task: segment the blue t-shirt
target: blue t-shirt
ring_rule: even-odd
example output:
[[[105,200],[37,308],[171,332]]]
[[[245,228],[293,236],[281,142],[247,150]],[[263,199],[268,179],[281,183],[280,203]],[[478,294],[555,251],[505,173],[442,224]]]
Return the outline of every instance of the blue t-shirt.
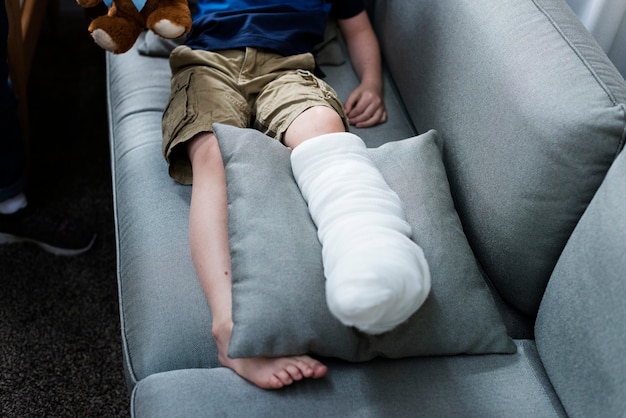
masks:
[[[352,17],[364,10],[364,0],[297,0],[289,1],[267,0],[198,0],[195,8],[192,28],[186,39],[186,45],[194,49],[213,50],[248,47],[266,48],[285,56],[311,52],[314,46],[322,41],[328,16],[332,9],[333,14],[340,19]]]

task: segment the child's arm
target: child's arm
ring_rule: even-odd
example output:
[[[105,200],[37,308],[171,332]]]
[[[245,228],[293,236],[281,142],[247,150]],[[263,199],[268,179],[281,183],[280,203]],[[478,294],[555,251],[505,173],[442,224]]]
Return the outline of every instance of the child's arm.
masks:
[[[349,96],[344,105],[351,124],[357,127],[369,127],[386,121],[387,117],[382,95],[383,88],[382,79],[381,60],[378,41],[369,20],[367,13],[363,11],[354,17],[337,21],[345,39],[352,64],[360,80],[360,84]]]

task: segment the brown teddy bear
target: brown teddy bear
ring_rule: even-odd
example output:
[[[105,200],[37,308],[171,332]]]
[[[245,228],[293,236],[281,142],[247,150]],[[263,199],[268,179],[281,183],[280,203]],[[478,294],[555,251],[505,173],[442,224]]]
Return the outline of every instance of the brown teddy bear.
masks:
[[[132,47],[143,30],[147,28],[164,38],[171,39],[176,39],[190,32],[192,22],[190,8],[187,0],[76,0],[81,7],[93,7],[103,2],[109,7],[108,14],[95,18],[91,23],[88,28],[96,43],[101,47],[116,54],[124,53]]]

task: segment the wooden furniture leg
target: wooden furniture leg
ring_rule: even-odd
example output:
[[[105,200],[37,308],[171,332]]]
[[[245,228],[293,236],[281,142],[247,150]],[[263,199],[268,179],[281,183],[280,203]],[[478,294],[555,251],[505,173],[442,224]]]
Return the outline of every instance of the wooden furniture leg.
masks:
[[[35,52],[39,35],[46,15],[48,0],[5,0],[9,24],[8,47],[8,65],[13,88],[18,98],[18,109],[21,127],[25,143],[28,144],[29,133],[28,124],[28,99],[27,88],[32,62]]]

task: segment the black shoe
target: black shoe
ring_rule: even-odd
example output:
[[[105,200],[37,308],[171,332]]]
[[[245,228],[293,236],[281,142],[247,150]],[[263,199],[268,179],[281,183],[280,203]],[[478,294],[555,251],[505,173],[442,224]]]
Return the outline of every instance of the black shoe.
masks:
[[[6,215],[0,214],[0,244],[6,244],[22,242],[30,242],[38,245],[46,251],[56,255],[71,256],[80,254],[89,250],[95,241],[96,234],[88,230],[76,220],[66,215],[54,215],[39,209],[28,206],[14,214]]]

